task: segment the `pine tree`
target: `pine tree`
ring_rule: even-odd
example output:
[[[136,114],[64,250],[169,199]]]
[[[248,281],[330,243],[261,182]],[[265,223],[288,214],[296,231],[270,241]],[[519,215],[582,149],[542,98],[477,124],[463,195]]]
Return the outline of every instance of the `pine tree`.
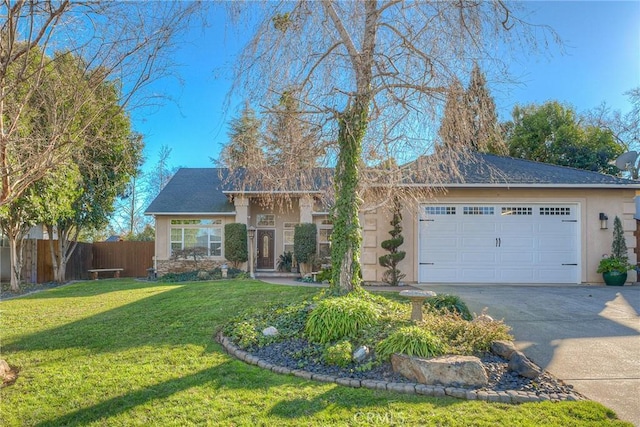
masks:
[[[471,136],[471,146],[476,150],[482,152],[499,152],[502,148],[500,142],[500,134],[498,130],[497,114],[495,103],[487,87],[486,77],[476,62],[473,68],[469,85],[463,96],[463,104],[466,110],[465,118],[469,120],[468,124]]]
[[[389,268],[384,274],[383,281],[393,286],[397,286],[402,279],[406,276],[398,268],[398,264],[406,257],[406,252],[397,250],[405,242],[402,233],[402,222],[401,207],[398,199],[395,197],[393,207],[393,217],[390,223],[393,228],[389,232],[392,238],[381,242],[381,247],[390,253],[379,257],[379,264],[383,267]]]
[[[439,131],[439,135],[443,146],[457,150],[462,149],[471,149],[475,151],[501,154],[505,152],[499,130],[495,103],[486,86],[486,79],[479,66],[475,63],[468,87],[466,91],[456,77],[449,87],[443,117]]]
[[[319,158],[323,153],[318,136],[318,132],[305,120],[304,115],[300,110],[300,104],[293,92],[286,92],[281,96],[279,104],[274,107],[270,113],[270,119],[267,125],[267,132],[265,136],[265,144],[266,150],[269,154],[267,161],[270,166],[285,167],[303,170],[308,170],[316,166]]]
[[[261,146],[261,122],[254,110],[246,104],[239,117],[235,118],[231,121],[228,133],[229,142],[223,149],[221,155],[220,163],[224,166],[234,169],[247,167],[251,163],[259,163],[263,160],[264,156]]]
[[[442,121],[438,132],[443,146],[452,149],[459,149],[465,147],[470,147],[472,143],[472,131],[469,125],[470,119],[467,117],[468,111],[465,107],[465,91],[460,82],[456,77],[449,87]]]

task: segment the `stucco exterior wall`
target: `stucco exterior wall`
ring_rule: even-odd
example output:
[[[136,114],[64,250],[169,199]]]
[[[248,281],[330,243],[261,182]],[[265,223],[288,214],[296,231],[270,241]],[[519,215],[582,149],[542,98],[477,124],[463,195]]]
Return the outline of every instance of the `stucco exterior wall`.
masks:
[[[450,189],[447,193],[439,194],[432,200],[423,200],[422,203],[571,203],[578,204],[580,218],[579,241],[581,257],[580,273],[581,283],[602,283],[602,276],[596,272],[598,264],[603,255],[609,254],[612,240],[613,222],[616,215],[622,220],[629,251],[629,260],[636,264],[635,211],[635,190],[621,189],[497,189]],[[364,212],[360,216],[363,233],[362,251],[361,255],[363,278],[366,282],[380,282],[385,269],[378,265],[378,257],[387,253],[380,246],[381,242],[389,238],[391,214],[387,209],[380,209]],[[275,214],[276,227],[257,227],[275,230],[275,263],[284,250],[283,232],[285,222],[301,223],[301,212],[299,203],[295,200],[290,205],[270,207],[262,206],[253,200],[247,208],[247,225],[256,226],[257,216],[261,214]],[[399,267],[406,276],[404,282],[417,283],[419,266],[418,253],[418,219],[419,206],[403,207],[403,229],[404,243],[401,247],[407,254]],[[156,260],[170,260],[170,219],[194,219],[196,216],[156,216]],[[206,219],[222,219],[222,225],[237,222],[237,215],[197,216]],[[601,230],[599,216],[601,212],[608,216],[608,229]],[[320,206],[315,205],[313,221],[317,223],[322,216],[317,215]],[[637,280],[635,271],[630,271],[628,281],[632,282]],[[223,257],[211,261],[225,261]]]
[[[613,222],[616,215],[622,220],[631,263],[636,264],[636,240],[634,234],[636,230],[635,211],[635,190],[621,189],[499,189],[452,189],[433,200],[423,200],[424,203],[578,203],[580,213],[581,283],[602,283],[602,276],[596,272],[599,262],[603,255],[609,254],[612,240]],[[379,210],[361,215],[363,231],[363,246],[362,250],[363,280],[376,282],[381,280],[384,268],[378,266],[377,258],[386,253],[380,246],[380,242],[389,238],[391,213]],[[413,283],[418,280],[418,207],[414,206],[403,208],[403,227],[404,245],[398,249],[408,252],[399,267],[406,275],[404,282]],[[601,212],[608,216],[608,229],[601,231],[599,217]],[[636,281],[636,272],[629,271],[628,283]]]

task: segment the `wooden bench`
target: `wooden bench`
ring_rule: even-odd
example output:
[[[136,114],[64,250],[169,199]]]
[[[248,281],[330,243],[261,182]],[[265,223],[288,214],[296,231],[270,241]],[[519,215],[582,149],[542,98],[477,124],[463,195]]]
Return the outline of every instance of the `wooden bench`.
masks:
[[[102,272],[113,272],[114,274],[114,278],[119,278],[120,276],[120,272],[124,270],[123,268],[109,268],[105,269],[91,269],[87,271],[91,274],[91,278],[96,281],[98,278],[98,274]]]

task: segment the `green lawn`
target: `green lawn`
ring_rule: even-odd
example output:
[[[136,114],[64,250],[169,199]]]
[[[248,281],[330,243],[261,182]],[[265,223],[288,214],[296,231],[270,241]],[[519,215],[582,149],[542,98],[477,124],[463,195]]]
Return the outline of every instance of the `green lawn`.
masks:
[[[252,307],[309,297],[318,290],[312,288],[269,285],[254,280],[161,284],[122,279],[83,282],[3,302],[0,306],[2,358],[21,369],[17,382],[0,391],[0,426],[154,425],[165,426],[201,425],[226,426],[422,425],[447,426],[543,425],[576,426],[631,425],[616,421],[612,411],[594,402],[535,403],[516,405],[434,398],[349,388],[270,373],[230,358],[213,339],[213,335],[227,320]]]

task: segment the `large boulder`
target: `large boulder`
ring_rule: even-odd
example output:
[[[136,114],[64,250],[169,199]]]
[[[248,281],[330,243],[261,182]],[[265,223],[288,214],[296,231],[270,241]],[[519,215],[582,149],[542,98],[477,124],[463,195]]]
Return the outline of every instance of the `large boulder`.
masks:
[[[508,366],[511,371],[513,371],[519,375],[527,378],[534,379],[540,375],[542,371],[539,367],[529,360],[522,352],[518,351],[514,351],[510,356]]]
[[[516,350],[516,349],[512,341],[496,340],[491,343],[491,351],[495,354],[504,358],[508,360],[511,356]]]
[[[394,354],[391,358],[392,367],[394,371],[413,381],[424,384],[432,385],[439,384],[447,386],[482,387],[488,385],[488,376],[479,358],[472,356],[444,356],[435,358],[427,359],[412,357],[400,354]]]

